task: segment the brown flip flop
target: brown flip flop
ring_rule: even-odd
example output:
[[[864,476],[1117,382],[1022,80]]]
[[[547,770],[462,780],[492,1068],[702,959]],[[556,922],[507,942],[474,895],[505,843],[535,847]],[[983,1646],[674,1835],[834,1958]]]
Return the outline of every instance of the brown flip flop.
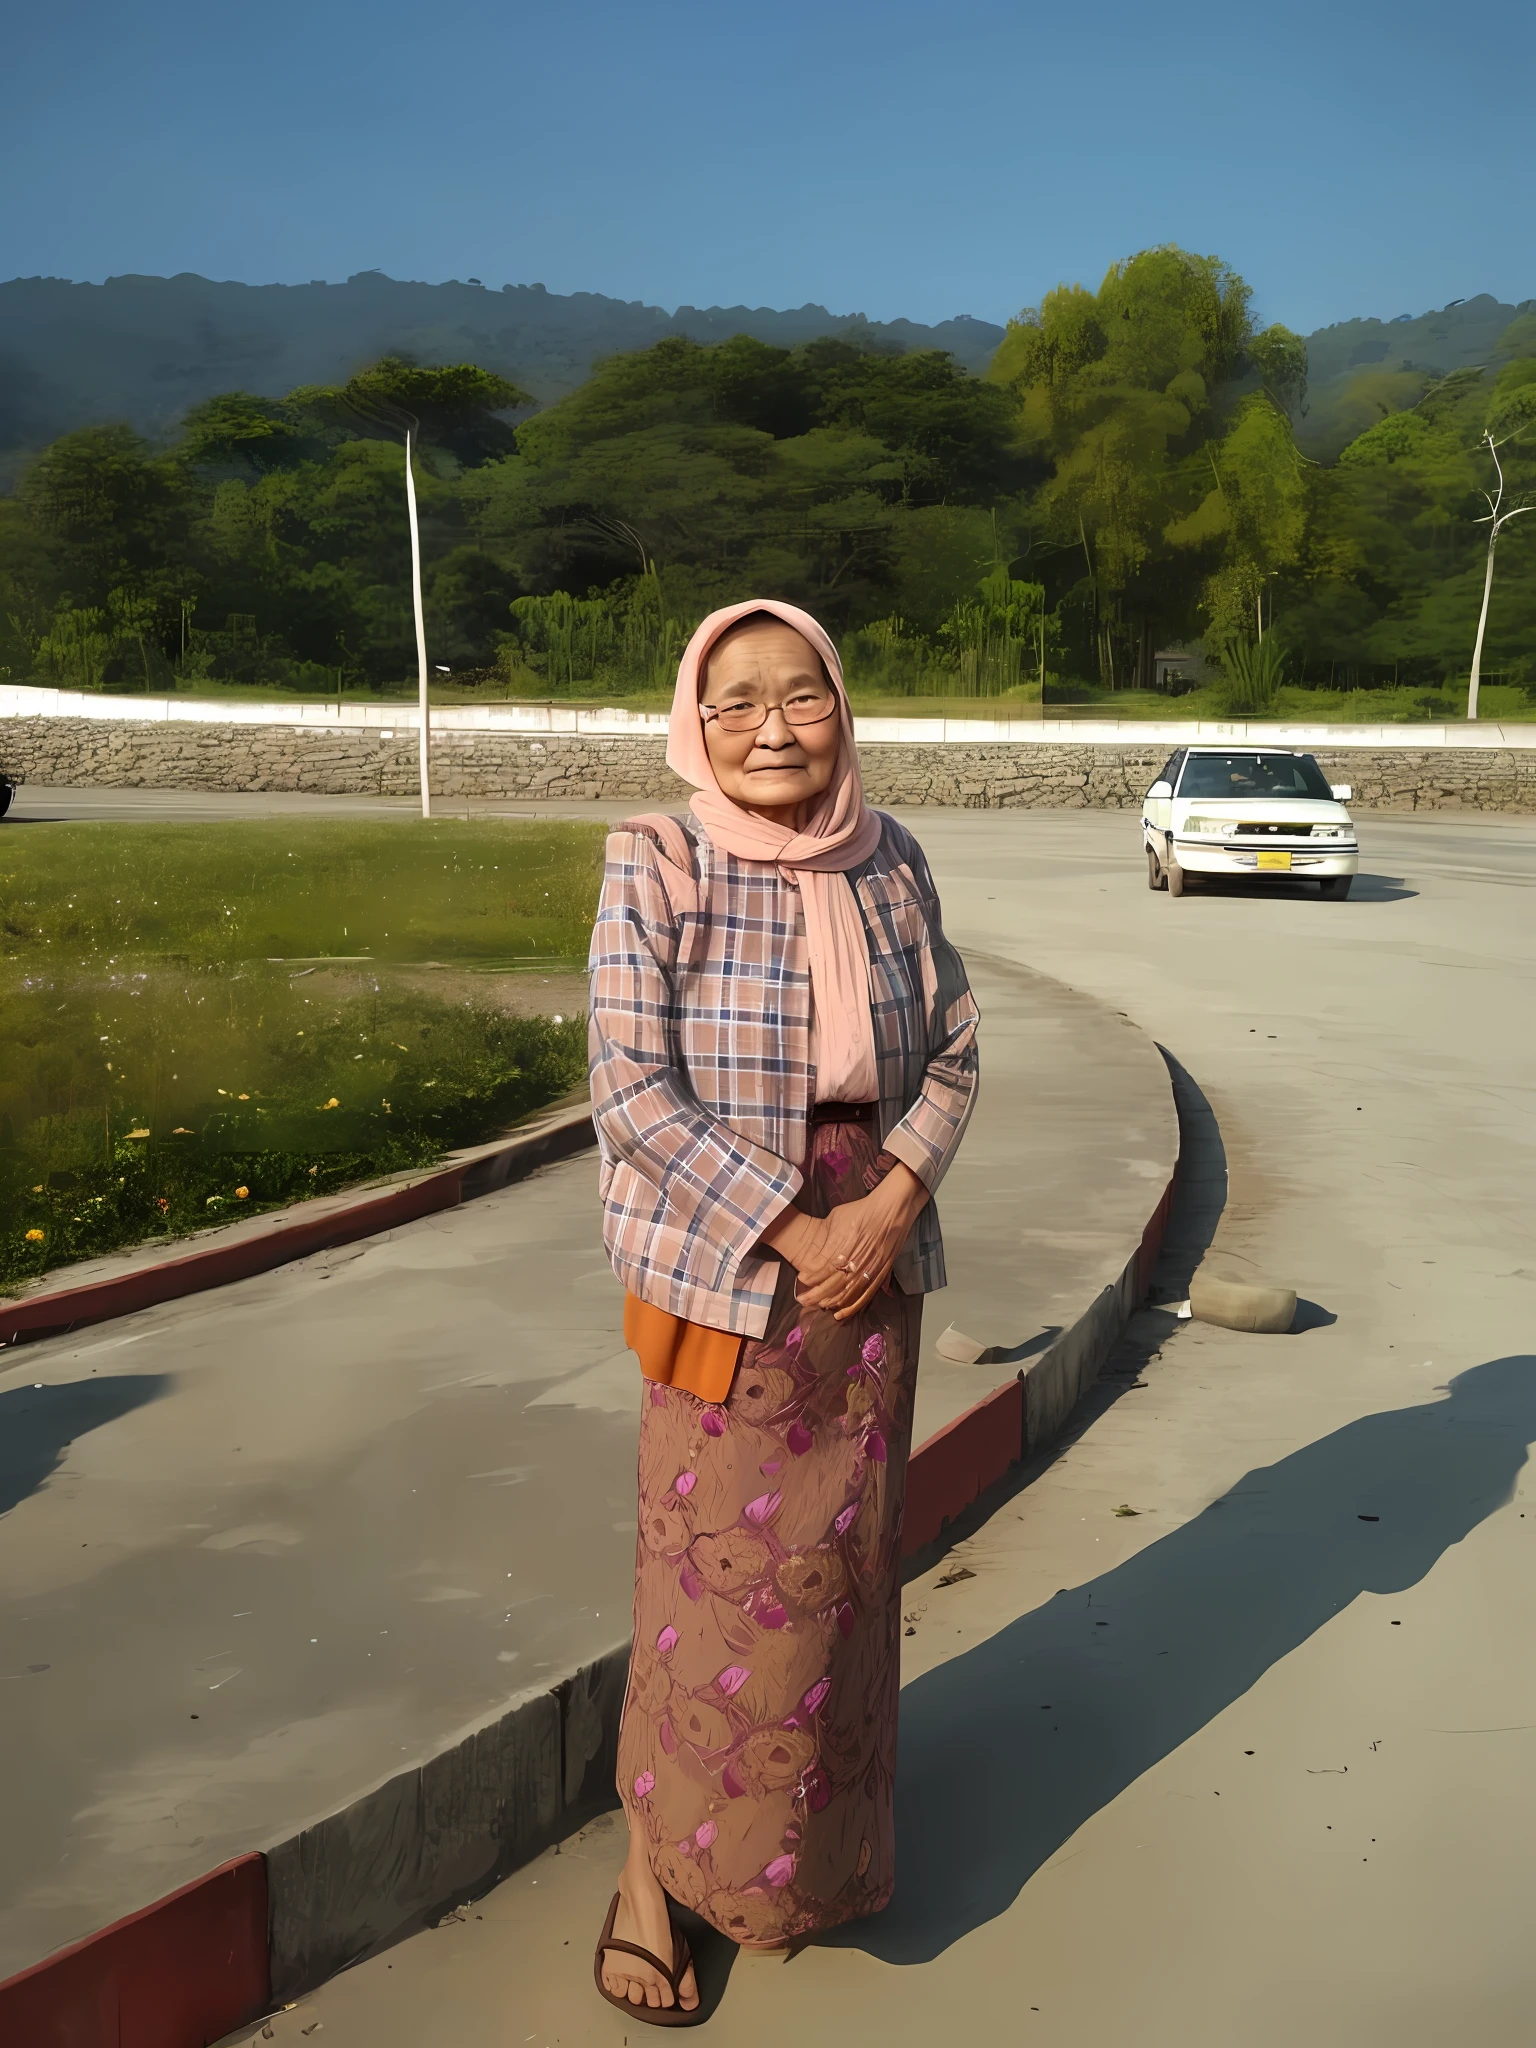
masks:
[[[643,1947],[614,1937],[613,1931],[621,1895],[616,1891],[611,1902],[594,1958],[594,1980],[600,1995],[629,2018],[643,2023],[661,2026],[693,2026],[701,2023],[705,2016],[702,2002],[689,2012],[682,2009],[680,2002],[681,1980],[692,1960],[686,1938],[673,1926],[674,1961],[670,1968],[658,1957]],[[654,1968],[671,1988],[674,2001],[671,2007],[652,2007],[645,2003],[637,2004],[608,1990],[602,1978],[604,1951],[613,1951],[630,1955]]]

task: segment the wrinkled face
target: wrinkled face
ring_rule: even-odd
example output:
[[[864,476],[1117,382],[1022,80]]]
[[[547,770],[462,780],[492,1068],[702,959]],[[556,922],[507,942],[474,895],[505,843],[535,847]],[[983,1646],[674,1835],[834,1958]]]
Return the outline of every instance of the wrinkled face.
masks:
[[[837,700],[817,654],[794,628],[777,620],[753,620],[718,641],[708,657],[700,698],[708,755],[721,791],[738,804],[793,827],[801,824],[813,803],[832,782],[841,742]]]

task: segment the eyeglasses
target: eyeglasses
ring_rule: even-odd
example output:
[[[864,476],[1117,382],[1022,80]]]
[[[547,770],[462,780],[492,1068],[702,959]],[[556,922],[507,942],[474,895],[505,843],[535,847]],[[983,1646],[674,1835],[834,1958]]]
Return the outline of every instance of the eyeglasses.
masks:
[[[839,704],[834,692],[819,692],[796,695],[778,707],[773,707],[751,702],[734,702],[722,707],[700,706],[700,716],[703,723],[716,722],[724,733],[744,733],[758,730],[765,724],[771,708],[779,709],[790,727],[811,726],[825,721],[836,713]]]

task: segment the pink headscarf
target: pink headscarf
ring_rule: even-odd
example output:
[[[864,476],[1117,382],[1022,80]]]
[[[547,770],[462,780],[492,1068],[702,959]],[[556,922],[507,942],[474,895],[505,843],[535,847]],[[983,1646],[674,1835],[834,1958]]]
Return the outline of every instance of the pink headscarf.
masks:
[[[716,846],[738,858],[776,864],[786,880],[800,889],[805,917],[814,1007],[818,1099],[871,1102],[878,1093],[865,927],[846,871],[863,863],[880,843],[882,824],[865,802],[854,739],[853,722],[837,651],[821,626],[805,611],[777,601],[755,600],[714,611],[696,629],[681,658],[670,722],[667,756],[669,766],[696,789],[690,808]],[[837,698],[841,746],[832,781],[799,831],[749,813],[720,790],[709,758],[698,699],[708,653],[728,627],[755,613],[767,613],[795,629],[821,658]]]

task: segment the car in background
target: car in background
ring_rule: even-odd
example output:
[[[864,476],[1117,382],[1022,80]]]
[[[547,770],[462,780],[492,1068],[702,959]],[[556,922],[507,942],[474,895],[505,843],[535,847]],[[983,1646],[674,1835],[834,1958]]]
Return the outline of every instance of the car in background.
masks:
[[[1349,785],[1330,785],[1312,755],[1268,747],[1201,745],[1180,749],[1170,759],[1143,799],[1143,832],[1150,887],[1180,897],[1190,876],[1316,879],[1324,896],[1347,897],[1358,866],[1358,840],[1347,805],[1352,793]]]
[[[0,770],[0,818],[4,817],[11,805],[16,785],[8,775]]]

